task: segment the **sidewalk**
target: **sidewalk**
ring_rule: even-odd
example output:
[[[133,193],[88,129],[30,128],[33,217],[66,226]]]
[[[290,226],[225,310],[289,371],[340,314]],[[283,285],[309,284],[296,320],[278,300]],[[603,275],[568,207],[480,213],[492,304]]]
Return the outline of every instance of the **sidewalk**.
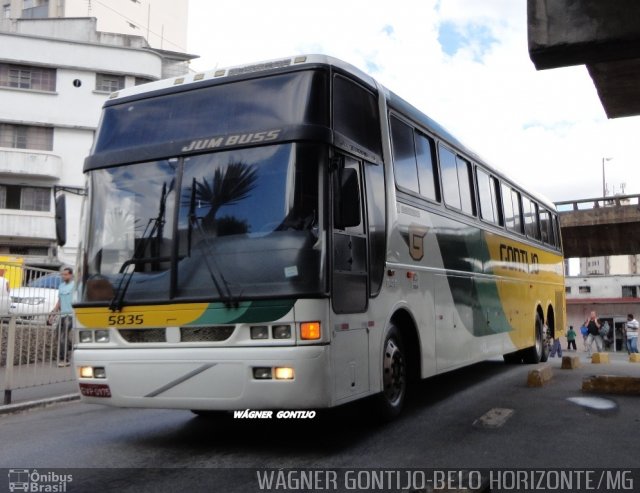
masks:
[[[640,362],[630,362],[628,353],[625,351],[619,351],[615,352],[609,351],[605,351],[609,357],[609,363],[593,364],[591,359],[583,349],[579,346],[578,351],[568,351],[563,348],[562,352],[562,356],[569,356],[573,357],[578,356],[582,367],[571,371],[577,370],[585,376],[594,375],[607,375],[637,377],[640,378]],[[547,364],[559,368],[561,367],[562,357],[549,357]]]
[[[19,410],[16,406],[33,407],[35,402],[44,404],[57,398],[67,397],[73,394],[78,394],[78,388],[72,367],[65,367],[61,368],[51,365],[35,367],[33,365],[14,368],[13,383],[11,393],[11,404],[7,406],[3,404],[6,391],[6,383],[5,379],[6,367],[0,367],[0,414],[5,412]]]

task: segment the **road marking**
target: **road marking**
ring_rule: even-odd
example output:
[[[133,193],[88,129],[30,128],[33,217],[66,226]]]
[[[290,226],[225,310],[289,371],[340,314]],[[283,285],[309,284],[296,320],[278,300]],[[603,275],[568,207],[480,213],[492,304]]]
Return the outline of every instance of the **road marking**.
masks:
[[[479,418],[473,422],[473,426],[481,427],[486,428],[499,428],[503,426],[509,418],[513,415],[514,411],[513,409],[505,408],[493,408]]]
[[[615,402],[611,400],[598,397],[571,397],[566,399],[567,400],[578,405],[589,408],[597,410],[606,410],[615,409],[617,406]]]

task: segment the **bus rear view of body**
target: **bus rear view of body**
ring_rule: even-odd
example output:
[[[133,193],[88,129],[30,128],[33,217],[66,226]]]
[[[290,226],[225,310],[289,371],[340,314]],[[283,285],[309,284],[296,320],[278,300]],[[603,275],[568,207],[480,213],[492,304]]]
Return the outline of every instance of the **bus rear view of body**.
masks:
[[[437,124],[355,67],[330,57],[309,55],[158,81],[116,93],[106,102],[92,153],[85,162],[89,191],[75,305],[78,330],[74,359],[85,401],[122,406],[208,410],[325,408],[371,395],[383,416],[394,416],[401,410],[409,379],[423,378],[498,355],[510,362],[535,362],[546,359],[546,338],[564,323],[563,264],[557,216],[550,203],[520,187],[482,161]]]

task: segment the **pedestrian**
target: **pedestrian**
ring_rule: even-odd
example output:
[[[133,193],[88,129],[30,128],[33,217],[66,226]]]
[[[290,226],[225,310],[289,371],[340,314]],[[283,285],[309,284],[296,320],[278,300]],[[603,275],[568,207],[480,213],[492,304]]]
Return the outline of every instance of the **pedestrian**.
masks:
[[[559,337],[555,337],[553,341],[551,349],[549,355],[551,357],[553,357],[557,355],[558,357],[562,357],[562,350],[560,341]]]
[[[633,314],[628,314],[627,317],[626,328],[627,346],[630,353],[638,353],[638,338],[639,322],[634,318]]]
[[[58,290],[58,300],[53,310],[52,315],[59,313],[60,317],[58,325],[58,367],[69,366],[69,361],[72,349],[72,333],[73,321],[72,298],[74,289],[73,272],[70,267],[64,267],[61,271],[61,281]]]
[[[575,338],[576,340],[576,333],[573,328],[573,326],[570,326],[568,331],[567,334],[567,351],[570,351],[573,346],[573,351],[577,351],[576,343]]]
[[[621,346],[626,350],[628,354],[631,354],[627,336],[626,323],[626,322],[620,326],[621,338]]]
[[[588,329],[585,324],[582,324],[580,330],[581,334],[583,338],[583,350],[586,351],[586,344],[588,336]]]
[[[588,328],[588,335],[586,341],[586,345],[588,356],[591,358],[593,341],[595,340],[598,353],[603,351],[603,340],[600,334],[601,323],[597,316],[595,311],[591,311],[589,318],[586,320],[584,325]]]

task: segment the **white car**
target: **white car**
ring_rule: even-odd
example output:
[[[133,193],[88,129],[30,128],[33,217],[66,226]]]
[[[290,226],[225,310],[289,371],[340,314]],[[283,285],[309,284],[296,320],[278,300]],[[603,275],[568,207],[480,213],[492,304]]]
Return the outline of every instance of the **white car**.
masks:
[[[10,293],[10,297],[11,303],[9,309],[9,315],[17,315],[21,318],[26,318],[31,319],[37,316],[45,320],[54,308],[58,300],[58,287],[61,281],[60,273],[51,273],[30,281],[26,287],[13,288]]]
[[[10,300],[10,291],[8,282],[4,278],[0,277],[0,318],[4,318],[8,317],[9,312]]]

